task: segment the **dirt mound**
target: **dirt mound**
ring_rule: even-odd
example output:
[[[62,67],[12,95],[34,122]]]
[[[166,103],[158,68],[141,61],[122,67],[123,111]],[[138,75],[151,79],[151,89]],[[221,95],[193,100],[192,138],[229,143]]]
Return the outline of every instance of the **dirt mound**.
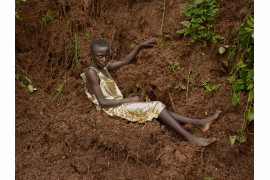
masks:
[[[166,8],[163,29],[165,37],[158,36],[161,26],[160,10],[163,6],[163,1],[143,1],[139,0],[101,1],[70,0],[70,1],[34,0],[22,2],[19,6],[21,20],[16,19],[16,71],[20,76],[25,75],[30,79],[32,84],[39,91],[31,93],[16,80],[16,179],[167,179],[202,179],[206,178],[225,179],[253,179],[253,125],[249,125],[249,135],[246,143],[230,145],[230,136],[238,135],[241,129],[245,107],[245,101],[241,102],[237,107],[233,107],[231,101],[232,96],[231,85],[227,79],[229,75],[222,65],[222,61],[226,59],[228,54],[221,55],[218,53],[219,43],[201,49],[207,55],[204,59],[200,52],[199,43],[194,43],[190,46],[186,45],[190,38],[178,36],[175,32],[181,28],[179,22],[186,18],[179,12],[186,2],[170,0]],[[97,111],[92,103],[86,97],[80,75],[91,63],[89,52],[89,45],[92,40],[102,37],[111,44],[112,59],[116,61],[124,57],[136,44],[153,37],[157,40],[157,44],[154,48],[141,51],[134,62],[129,65],[111,73],[125,97],[137,95],[164,102],[171,110],[190,117],[202,118],[214,113],[216,109],[222,109],[222,114],[219,120],[204,134],[187,125],[188,129],[197,136],[210,137],[217,137],[218,141],[209,147],[201,148],[185,142],[175,133],[165,127],[157,121],[144,124],[133,123],[117,118],[110,117],[104,113]],[[247,1],[220,1],[218,5],[219,9],[217,18],[213,23],[216,28],[217,33],[229,39],[233,39],[233,33],[240,25],[244,16],[254,8],[252,2]],[[218,91],[211,94],[206,94],[202,83],[208,76],[212,84],[220,84]],[[79,53],[78,68],[74,66],[76,59],[73,52],[76,37],[81,48]],[[53,20],[44,25],[43,17],[49,12],[53,13]],[[171,61],[180,63],[177,71],[167,67]],[[176,90],[184,85],[186,89]],[[242,93],[242,100],[248,94]],[[59,85],[63,87],[60,92]]]

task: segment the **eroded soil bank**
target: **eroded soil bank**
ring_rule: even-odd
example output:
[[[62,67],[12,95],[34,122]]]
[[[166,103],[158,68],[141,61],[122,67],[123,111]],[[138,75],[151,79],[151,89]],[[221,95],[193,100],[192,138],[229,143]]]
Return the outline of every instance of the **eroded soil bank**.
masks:
[[[21,20],[16,20],[16,72],[21,76],[25,75],[30,79],[33,86],[37,88],[37,92],[32,93],[26,88],[21,87],[17,79],[16,83],[16,179],[203,179],[207,178],[222,179],[253,179],[254,156],[253,125],[249,126],[249,134],[246,143],[230,145],[230,136],[238,135],[241,130],[245,108],[245,101],[241,102],[237,107],[233,107],[231,101],[232,96],[231,85],[227,79],[229,77],[228,70],[222,66],[222,62],[228,58],[228,52],[220,55],[217,50],[223,43],[211,44],[201,50],[206,55],[205,59],[200,52],[200,43],[194,43],[188,47],[189,37],[183,37],[175,32],[183,27],[178,22],[185,20],[185,16],[179,12],[186,1],[170,0],[166,7],[163,28],[164,36],[158,35],[162,24],[161,11],[163,0],[120,0],[116,1],[60,0],[27,0],[19,5]],[[80,75],[91,63],[89,52],[89,43],[100,36],[111,44],[112,56],[115,62],[129,53],[134,45],[154,37],[158,42],[154,48],[141,51],[133,63],[119,70],[112,72],[113,77],[125,96],[139,95],[164,102],[169,109],[189,117],[203,118],[214,113],[216,109],[223,110],[220,119],[214,124],[210,130],[203,134],[187,124],[186,128],[194,134],[203,137],[217,137],[218,141],[206,148],[201,148],[185,142],[177,135],[155,120],[146,124],[130,123],[119,118],[112,118],[101,112],[98,112],[85,95]],[[229,42],[235,37],[234,31],[240,27],[243,17],[249,12],[253,12],[253,2],[248,0],[234,1],[218,1],[219,12],[213,23],[217,33],[227,38]],[[81,48],[78,63],[78,69],[74,68],[71,53],[75,36],[79,38]],[[219,90],[211,94],[207,94],[202,84],[206,77],[210,77],[210,84],[221,84]],[[45,26],[42,19],[47,12],[52,12],[54,19]],[[178,69],[173,70],[169,68],[169,62],[180,62]],[[64,88],[57,95],[57,90],[62,83]],[[240,97],[245,98],[248,94],[242,93]],[[179,86],[187,88],[179,91]]]

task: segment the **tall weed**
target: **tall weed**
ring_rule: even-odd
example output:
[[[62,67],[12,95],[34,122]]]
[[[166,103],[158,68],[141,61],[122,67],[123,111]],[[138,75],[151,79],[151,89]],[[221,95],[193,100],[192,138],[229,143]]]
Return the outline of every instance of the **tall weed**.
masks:
[[[254,15],[249,14],[248,13],[244,19],[244,22],[241,28],[238,29],[238,38],[241,43],[241,47],[245,50],[241,55],[240,59],[236,65],[236,66],[232,68],[231,74],[232,74],[229,80],[232,84],[232,88],[233,94],[232,103],[235,107],[241,101],[240,96],[240,91],[248,92],[247,104],[246,109],[244,116],[244,121],[242,127],[242,135],[246,129],[246,127],[250,122],[254,120]]]

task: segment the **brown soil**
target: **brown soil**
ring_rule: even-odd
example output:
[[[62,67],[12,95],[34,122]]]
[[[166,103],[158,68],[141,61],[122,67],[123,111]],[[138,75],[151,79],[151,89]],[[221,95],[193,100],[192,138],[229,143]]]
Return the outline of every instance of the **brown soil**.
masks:
[[[232,106],[231,100],[232,96],[231,85],[228,81],[228,70],[223,68],[222,63],[228,57],[228,52],[222,55],[218,54],[218,49],[223,43],[211,44],[201,50],[208,56],[204,60],[199,50],[200,42],[188,46],[189,37],[183,37],[175,32],[183,27],[178,23],[184,20],[185,16],[178,12],[186,1],[170,0],[166,7],[163,29],[165,36],[161,37],[158,33],[161,27],[160,9],[163,5],[163,0],[119,0],[115,1],[59,0],[31,0],[21,3],[19,7],[21,20],[16,20],[16,73],[27,76],[39,91],[32,93],[26,88],[22,88],[16,79],[16,179],[203,179],[207,178],[224,179],[253,179],[254,155],[253,124],[249,124],[247,143],[230,145],[230,136],[239,135],[243,120],[243,114],[246,108],[244,99],[236,108]],[[214,113],[218,109],[222,110],[221,117],[204,135],[194,128],[187,125],[186,128],[202,137],[215,137],[219,140],[205,149],[186,142],[176,134],[155,120],[146,124],[130,123],[119,118],[112,118],[102,112],[98,112],[85,95],[80,75],[91,63],[89,52],[89,45],[91,41],[101,36],[111,44],[113,59],[119,60],[132,50],[132,46],[154,37],[158,43],[154,48],[141,51],[133,63],[111,73],[125,96],[137,95],[164,102],[169,109],[186,116],[201,118]],[[228,0],[218,2],[219,11],[216,19],[213,23],[218,34],[226,37],[230,44],[233,39],[235,30],[240,27],[243,17],[249,12],[253,12],[253,2],[249,0],[238,1]],[[80,37],[81,50],[77,69],[73,67],[68,45],[75,33]],[[207,75],[210,79],[211,84],[222,84],[218,91],[211,94],[207,94],[201,84],[205,80]],[[44,26],[42,18],[46,12],[55,12],[53,21]],[[63,100],[55,98],[56,90],[63,81],[64,85],[62,93]],[[179,69],[174,71],[168,68],[170,60],[180,62]],[[187,90],[176,91],[175,87],[180,85],[189,86]],[[68,19],[72,19],[71,24],[66,28]],[[247,93],[241,93],[242,99],[247,97]],[[88,43],[86,32],[91,36]],[[187,85],[187,76],[190,80]]]

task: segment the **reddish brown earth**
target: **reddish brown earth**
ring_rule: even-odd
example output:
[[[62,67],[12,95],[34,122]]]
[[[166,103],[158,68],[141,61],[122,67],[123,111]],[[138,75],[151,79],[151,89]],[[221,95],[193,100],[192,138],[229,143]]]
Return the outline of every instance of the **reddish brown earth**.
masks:
[[[224,43],[210,44],[202,50],[207,56],[204,60],[199,50],[199,42],[188,46],[189,37],[183,37],[175,32],[183,27],[178,23],[186,18],[179,11],[187,1],[170,0],[166,7],[163,29],[165,37],[158,36],[161,26],[160,8],[164,6],[162,0],[124,0],[104,1],[72,0],[68,1],[60,0],[31,0],[21,3],[19,7],[21,20],[16,20],[16,71],[20,76],[25,75],[31,79],[33,86],[37,88],[37,92],[32,93],[26,88],[22,88],[16,79],[16,179],[204,179],[208,178],[221,179],[254,179],[253,124],[248,125],[249,132],[247,142],[241,144],[237,142],[232,146],[230,142],[230,136],[239,135],[241,129],[245,107],[244,99],[238,106],[233,107],[231,101],[232,96],[231,85],[227,79],[229,75],[229,71],[223,68],[222,63],[228,57],[228,52],[222,55],[218,54],[218,48]],[[114,60],[119,60],[132,50],[132,46],[154,37],[158,43],[154,48],[141,51],[133,64],[111,73],[125,96],[138,95],[142,97],[148,96],[152,100],[159,100],[167,104],[168,108],[185,116],[203,118],[213,113],[218,109],[222,110],[221,118],[206,133],[202,134],[194,128],[187,125],[186,129],[202,137],[217,137],[218,141],[209,146],[204,148],[185,142],[176,134],[155,120],[146,124],[130,123],[119,118],[112,118],[102,112],[98,112],[85,95],[80,75],[91,63],[89,52],[89,45],[92,40],[102,37],[112,45],[112,55]],[[253,12],[253,2],[249,0],[234,1],[225,0],[218,3],[219,10],[216,19],[213,23],[218,34],[224,36],[230,44],[235,36],[234,31],[240,27],[243,17],[249,12]],[[75,33],[80,37],[81,51],[77,69],[71,66],[72,60],[68,51],[68,44]],[[222,84],[218,91],[208,95],[201,85],[207,75],[210,79],[211,84]],[[42,21],[42,16],[47,12],[55,12],[53,21],[45,27]],[[64,87],[62,93],[64,100],[57,100],[55,96],[57,87],[64,81]],[[179,69],[174,71],[168,68],[170,60],[180,62]],[[188,90],[175,91],[175,86],[186,85],[189,76]],[[72,19],[70,26],[66,28],[68,19]],[[90,34],[90,42],[87,41],[86,33]],[[245,98],[248,94],[242,93],[240,97]]]

